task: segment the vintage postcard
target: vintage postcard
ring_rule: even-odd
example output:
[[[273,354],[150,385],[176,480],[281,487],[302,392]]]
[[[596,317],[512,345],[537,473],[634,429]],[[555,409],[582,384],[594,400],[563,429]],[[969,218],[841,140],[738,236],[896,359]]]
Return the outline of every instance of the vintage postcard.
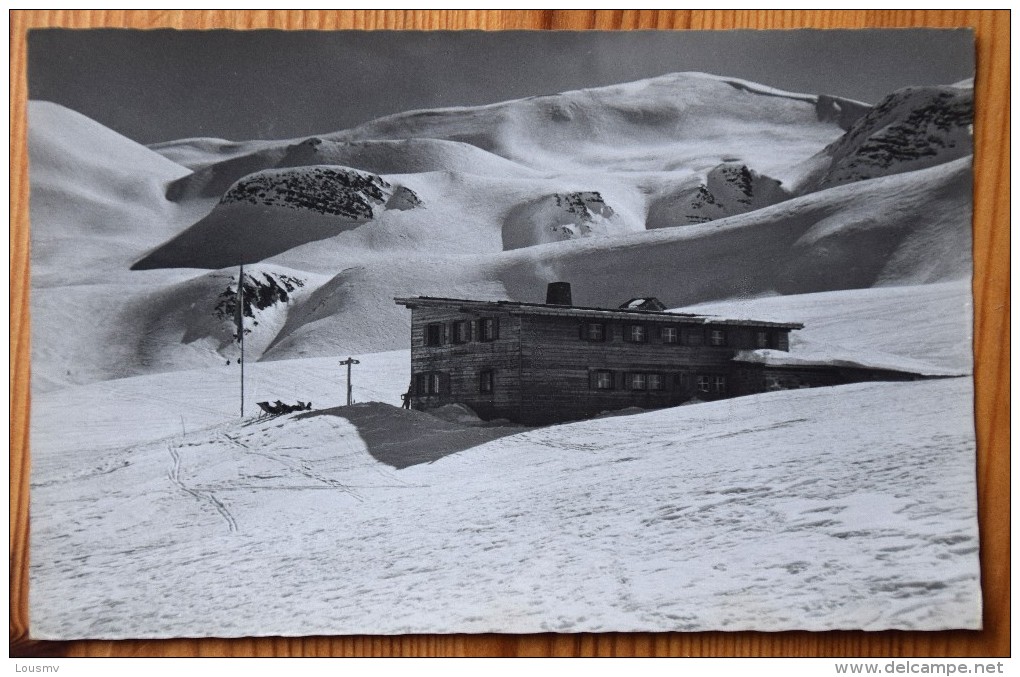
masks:
[[[429,633],[980,628],[981,621],[971,354],[973,34],[966,30],[635,32],[362,32],[37,30],[29,34],[32,366],[30,633],[38,639]]]

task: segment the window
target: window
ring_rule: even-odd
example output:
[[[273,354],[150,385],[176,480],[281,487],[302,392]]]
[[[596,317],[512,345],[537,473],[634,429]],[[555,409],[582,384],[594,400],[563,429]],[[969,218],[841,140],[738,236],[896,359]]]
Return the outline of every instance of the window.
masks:
[[[660,336],[663,343],[668,344],[677,344],[679,339],[678,332],[678,328],[670,326],[665,326],[660,329]]]
[[[605,341],[605,326],[603,323],[591,322],[583,323],[581,329],[581,339],[589,341],[598,342]]]
[[[717,394],[722,394],[726,392],[726,377],[722,375],[717,375],[713,377],[712,382],[713,392]]]
[[[647,342],[647,328],[643,325],[627,325],[625,328],[625,340],[632,342]]]
[[[769,344],[769,336],[767,331],[760,330],[756,332],[756,348],[767,348]]]
[[[460,344],[466,343],[470,341],[470,327],[467,321],[458,321],[453,323],[453,342]]]
[[[596,389],[603,390],[609,390],[613,389],[613,375],[611,371],[595,371],[594,384]]]
[[[494,385],[494,374],[493,370],[485,370],[480,373],[479,389],[481,393],[492,393]]]
[[[493,341],[498,339],[499,333],[498,318],[485,318],[481,320],[481,341]]]
[[[662,374],[654,373],[629,373],[627,376],[627,387],[631,390],[641,390],[660,391],[665,389],[665,381]]]
[[[682,331],[683,343],[689,346],[699,346],[704,344],[704,331],[700,328],[687,328]]]
[[[442,344],[443,330],[443,325],[439,323],[428,324],[426,328],[426,345],[431,346],[438,346]]]
[[[445,379],[443,374],[439,372],[424,372],[415,374],[414,380],[415,386],[415,393],[420,396],[442,394]]]
[[[710,332],[710,344],[713,346],[726,346],[726,332],[721,329],[712,329]]]
[[[701,375],[697,377],[697,383],[699,392],[709,393],[711,384],[708,376]]]

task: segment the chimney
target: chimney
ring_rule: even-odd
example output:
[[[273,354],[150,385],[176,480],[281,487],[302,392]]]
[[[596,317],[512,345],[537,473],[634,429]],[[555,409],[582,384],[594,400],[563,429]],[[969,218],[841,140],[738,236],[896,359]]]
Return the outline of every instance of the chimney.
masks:
[[[546,304],[555,305],[568,306],[572,306],[571,287],[570,282],[552,282],[548,284],[547,291]]]

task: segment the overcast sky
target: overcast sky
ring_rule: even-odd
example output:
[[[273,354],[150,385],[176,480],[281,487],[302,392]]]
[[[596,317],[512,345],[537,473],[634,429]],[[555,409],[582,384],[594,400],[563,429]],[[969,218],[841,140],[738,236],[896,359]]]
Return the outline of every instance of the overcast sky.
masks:
[[[835,94],[874,103],[889,92],[907,85],[949,84],[974,75],[974,49],[970,30],[902,30],[837,31],[405,32],[34,30],[29,35],[29,97],[56,102],[80,112],[143,144],[198,135],[233,139],[286,138],[340,130],[382,115],[418,108],[473,105],[634,80],[679,71],[700,71],[742,78],[798,92]]]

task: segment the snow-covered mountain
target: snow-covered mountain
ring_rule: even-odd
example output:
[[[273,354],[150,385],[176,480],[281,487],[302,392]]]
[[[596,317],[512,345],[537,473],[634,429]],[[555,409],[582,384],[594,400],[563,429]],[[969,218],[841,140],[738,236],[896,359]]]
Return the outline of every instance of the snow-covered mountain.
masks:
[[[306,282],[275,321],[258,327],[265,360],[406,347],[408,314],[390,302],[395,295],[421,294],[538,300],[551,279],[571,280],[579,303],[610,306],[629,296],[656,295],[672,304],[966,278],[969,270],[969,161],[960,155],[957,124],[966,114],[967,88],[960,86],[899,91],[877,107],[827,96],[786,92],[744,81],[696,73],[678,73],[631,83],[476,107],[404,112],[350,129],[280,142],[193,139],[141,147],[108,131],[97,135],[73,125],[99,125],[52,104],[33,104],[33,180],[42,198],[33,214],[35,234],[82,230],[81,246],[45,248],[36,272],[36,287],[54,286],[37,297],[36,348],[56,365],[40,369],[41,382],[54,385],[223,362],[222,348],[193,338],[186,310],[214,292],[206,276],[225,276],[230,265],[258,263]],[[100,211],[83,231],[74,195],[82,186],[79,171],[62,159],[86,153],[97,142],[138,158],[122,176],[91,172]],[[940,154],[919,150],[917,164],[898,162],[878,169],[870,147],[892,137],[951,147]],[[81,328],[82,340],[116,345],[111,361],[74,347],[57,327],[78,315],[64,307],[69,298],[103,321]],[[92,277],[109,286],[102,297],[58,282]],[[116,247],[102,240],[111,223],[119,223]],[[814,187],[796,197],[788,180],[806,182]],[[129,194],[123,183],[151,186],[146,193]],[[53,150],[54,138],[68,149]]]
[[[188,169],[74,111],[49,102],[31,101],[28,108],[31,194],[32,280],[33,287],[57,285],[89,278],[103,280],[108,272],[125,268],[140,252],[173,236],[201,214],[202,208],[175,206],[163,198],[167,183],[188,174]]]
[[[949,86],[931,87],[909,87],[892,93],[856,121],[842,137],[828,146],[808,163],[816,167],[814,176],[799,187],[799,192],[821,189],[852,182],[930,167],[973,154],[973,83],[968,81]]]
[[[821,140],[841,132],[839,115],[833,115],[833,99],[781,91],[746,81],[698,73],[676,73],[634,82],[476,107],[407,112],[375,120],[334,136],[346,140],[417,138],[435,138],[465,142],[524,165],[555,171],[573,168],[596,169],[600,171],[676,171],[683,167],[712,167],[723,162],[743,162],[766,173],[783,166]]]
[[[315,153],[331,160],[314,164],[344,164],[382,173],[404,173],[399,167],[425,172],[431,158],[440,159],[449,170],[487,171],[493,164],[504,174],[510,167],[485,156],[491,154],[527,167],[556,172],[567,170],[676,171],[682,168],[709,168],[724,162],[741,162],[774,175],[773,169],[790,165],[838,137],[869,105],[836,97],[791,93],[742,80],[699,73],[674,73],[635,82],[509,101],[485,106],[409,111],[371,121],[352,129],[278,142],[233,142],[205,139],[184,140],[153,145],[154,149],[189,166],[204,168],[194,180],[205,185],[212,175],[223,176],[215,186],[221,188],[246,173],[297,161],[303,143],[315,147]],[[395,169],[378,167],[395,149],[402,154]],[[394,149],[387,141],[409,141],[421,145]],[[377,163],[375,169],[361,164]],[[429,160],[413,159],[424,154]]]

